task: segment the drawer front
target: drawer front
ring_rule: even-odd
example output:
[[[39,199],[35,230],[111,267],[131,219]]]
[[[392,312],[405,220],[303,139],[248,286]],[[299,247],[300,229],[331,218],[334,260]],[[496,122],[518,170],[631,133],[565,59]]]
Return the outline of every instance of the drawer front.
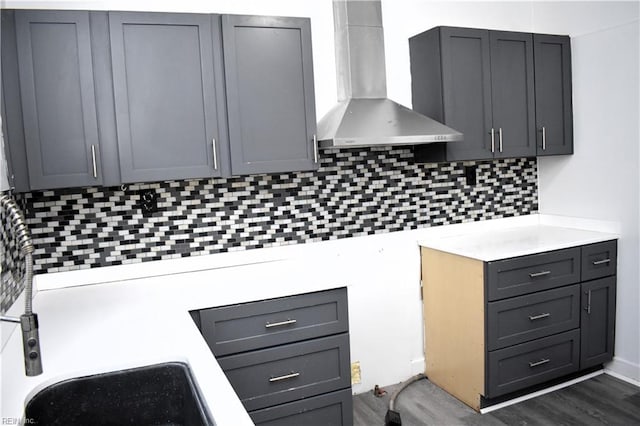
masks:
[[[487,392],[487,397],[491,398],[515,391],[559,377],[577,371],[579,367],[580,330],[578,329],[488,353]]]
[[[491,262],[486,264],[486,284],[488,301],[492,301],[506,298],[580,282],[580,248],[571,248],[556,251]]]
[[[580,284],[560,288],[488,303],[487,324],[487,344],[490,351],[521,343],[580,327]]]
[[[353,409],[351,389],[346,389],[310,398],[250,412],[250,416],[256,426],[353,426]]]
[[[220,356],[247,351],[344,332],[348,330],[347,288],[333,290],[228,306],[213,308],[200,311],[201,332],[214,354]]]
[[[218,359],[221,367],[247,410],[250,411],[349,387],[350,381],[349,338],[347,333],[335,336],[325,337],[303,342],[223,357]]]
[[[606,242],[588,245],[582,247],[581,273],[582,281],[591,280],[616,274],[617,256],[617,241],[613,240]]]

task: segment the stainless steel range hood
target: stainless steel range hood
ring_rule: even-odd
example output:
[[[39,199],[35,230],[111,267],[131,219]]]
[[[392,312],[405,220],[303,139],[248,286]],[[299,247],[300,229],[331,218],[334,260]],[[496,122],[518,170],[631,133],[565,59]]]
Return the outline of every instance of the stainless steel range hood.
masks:
[[[321,147],[356,147],[398,145],[411,145],[438,142],[459,141],[463,138],[462,134],[434,120],[387,99],[384,42],[380,0],[333,0],[338,94],[338,103],[318,123],[318,140]]]

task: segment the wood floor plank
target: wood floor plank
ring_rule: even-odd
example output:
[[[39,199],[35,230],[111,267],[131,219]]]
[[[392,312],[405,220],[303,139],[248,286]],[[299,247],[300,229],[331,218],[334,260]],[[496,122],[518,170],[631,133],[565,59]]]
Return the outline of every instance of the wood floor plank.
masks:
[[[583,383],[598,393],[606,393],[609,397],[623,399],[638,392],[638,388],[612,376],[606,374],[602,374]]]
[[[639,418],[640,416],[640,392],[638,392],[634,394],[626,397],[625,399],[624,397],[624,401],[630,403],[634,408]]]
[[[601,375],[588,380],[554,392],[482,415],[474,411],[427,380],[418,381],[402,392],[396,403],[396,410],[400,412],[403,426],[447,425],[494,426],[517,425],[528,426],[545,425],[587,425],[591,426],[604,425],[618,425],[623,426],[640,425],[640,388],[607,375]],[[375,398],[371,392],[354,397],[354,426],[369,426],[384,425],[384,418],[390,396],[398,385],[385,388],[389,394],[383,398]]]
[[[491,415],[508,425],[531,426],[545,426],[551,424],[545,417],[545,412],[533,409],[530,404],[521,403],[492,412]]]
[[[637,411],[623,403],[623,401],[613,397],[610,393],[606,392],[596,393],[591,388],[586,382],[584,386],[578,386],[567,388],[567,395],[573,396],[577,410],[589,412],[592,419],[598,420],[603,424],[626,425],[636,425],[640,424],[640,418]]]

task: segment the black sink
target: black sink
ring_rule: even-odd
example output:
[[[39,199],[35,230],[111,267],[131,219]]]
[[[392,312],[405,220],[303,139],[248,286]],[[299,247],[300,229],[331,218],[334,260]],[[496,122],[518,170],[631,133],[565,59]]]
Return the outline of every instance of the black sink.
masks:
[[[213,424],[198,393],[189,369],[185,363],[166,363],[66,380],[52,385],[37,393],[27,404],[25,411],[25,418],[30,424],[51,426],[60,425],[70,426],[103,425],[164,425],[207,426]]]

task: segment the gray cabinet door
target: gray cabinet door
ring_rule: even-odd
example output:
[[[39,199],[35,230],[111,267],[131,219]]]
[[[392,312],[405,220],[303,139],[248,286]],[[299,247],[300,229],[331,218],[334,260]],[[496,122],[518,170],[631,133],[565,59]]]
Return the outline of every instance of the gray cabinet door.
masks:
[[[314,138],[316,125],[310,27],[310,19],[245,16],[223,16],[223,33],[227,103],[231,152],[231,168],[234,175],[305,170],[315,169],[317,165]]]
[[[570,39],[566,36],[555,36],[534,34],[535,73],[536,118],[537,136],[537,155],[573,154],[572,89]]]
[[[24,139],[24,129],[21,108],[19,76],[17,57],[14,11],[8,10],[3,10],[0,15],[1,19],[0,29],[2,33],[0,37],[2,57],[1,65],[2,85],[2,109],[1,113],[2,119],[2,128],[4,140],[5,158],[7,160],[9,184],[14,191],[25,192],[29,190],[28,171]]]
[[[228,155],[224,127],[224,104],[222,93],[219,17],[212,15],[122,12],[109,12],[109,20],[118,143],[122,182],[134,182],[219,176]]]
[[[580,368],[583,369],[609,361],[613,358],[615,325],[615,305],[616,295],[615,276],[588,282],[582,284],[581,342]]]
[[[490,45],[489,32],[485,30],[462,28],[445,28],[441,28],[442,73],[443,85],[444,123],[464,134],[464,141],[446,144],[447,152],[446,157],[448,161],[486,159],[493,158],[489,133],[492,123]]]
[[[253,411],[249,413],[256,426],[353,426],[353,406],[351,388],[346,389],[275,406]]]
[[[536,156],[535,131],[535,122],[533,46],[532,35],[527,33],[521,33],[490,31],[491,75],[492,110],[494,134],[494,152],[496,158]]]
[[[102,184],[90,41],[89,13],[80,11],[16,11],[16,35],[25,142],[29,173],[30,189],[36,189],[97,185]]]

